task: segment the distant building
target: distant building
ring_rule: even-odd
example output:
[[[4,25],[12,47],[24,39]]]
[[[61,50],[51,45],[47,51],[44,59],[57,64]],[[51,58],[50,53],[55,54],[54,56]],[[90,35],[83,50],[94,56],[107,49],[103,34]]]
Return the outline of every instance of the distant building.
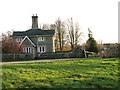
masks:
[[[14,31],[12,36],[14,40],[17,40],[15,41],[19,42],[19,46],[21,46],[23,43],[25,47],[23,48],[23,52],[26,53],[30,53],[34,55],[35,56],[37,54],[48,52],[55,52],[55,42],[54,44],[55,36],[55,30],[43,30],[38,28],[38,18],[37,14],[35,17],[33,14],[32,19],[32,28],[28,30],[24,31]]]
[[[102,45],[104,45],[104,57],[120,57],[120,43],[107,43]]]

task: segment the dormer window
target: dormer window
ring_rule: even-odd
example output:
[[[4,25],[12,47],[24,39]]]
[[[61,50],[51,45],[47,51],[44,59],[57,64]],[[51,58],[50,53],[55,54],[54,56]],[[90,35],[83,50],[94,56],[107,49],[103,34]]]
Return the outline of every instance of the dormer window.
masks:
[[[38,41],[44,41],[44,37],[40,37],[39,36]]]
[[[20,37],[18,38],[15,39],[17,40],[15,41],[20,42],[24,39]]]

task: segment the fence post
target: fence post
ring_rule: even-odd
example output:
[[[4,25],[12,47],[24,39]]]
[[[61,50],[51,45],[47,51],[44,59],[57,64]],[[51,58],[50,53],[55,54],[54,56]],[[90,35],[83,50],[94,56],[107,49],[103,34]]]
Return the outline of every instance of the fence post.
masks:
[[[85,58],[87,58],[86,51],[84,49]]]

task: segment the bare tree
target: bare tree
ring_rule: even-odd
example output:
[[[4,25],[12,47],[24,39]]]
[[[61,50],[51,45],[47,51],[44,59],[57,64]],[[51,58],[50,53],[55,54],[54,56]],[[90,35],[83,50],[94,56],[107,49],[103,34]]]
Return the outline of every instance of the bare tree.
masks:
[[[82,34],[82,32],[80,32],[79,23],[75,23],[74,25],[72,18],[70,19],[72,20],[68,20],[67,27],[67,39],[68,43],[72,44],[71,45],[71,49],[75,48],[76,47],[77,47],[80,42]]]
[[[102,40],[98,40],[97,42],[97,46],[100,52],[101,51],[103,50],[103,45]]]
[[[56,47],[58,44],[61,52],[63,50],[64,42],[65,44],[65,39],[64,39],[66,27],[65,28],[65,23],[60,20],[62,19],[58,18],[55,23],[56,29]]]
[[[54,29],[55,31],[55,24],[43,24],[41,29],[46,30],[50,30]],[[40,26],[41,26],[41,25],[40,24]]]
[[[76,23],[75,26],[75,37],[74,35],[75,39],[75,46],[73,47],[77,47],[80,42],[82,39],[83,33],[81,32],[80,31],[79,23]]]
[[[45,30],[49,29],[50,25],[48,24],[43,24],[41,29]]]
[[[81,36],[83,35],[81,31],[80,33],[80,30],[79,23],[75,23],[74,25],[72,18],[69,20],[68,18],[68,22],[62,21],[61,22],[61,18],[58,18],[55,22],[55,24],[43,24],[42,27],[43,30],[54,29],[55,31],[55,37],[56,35],[55,44],[56,50],[58,50],[62,51],[64,48],[64,46],[70,44],[71,45],[71,49],[72,49],[78,46],[79,43],[80,45]]]

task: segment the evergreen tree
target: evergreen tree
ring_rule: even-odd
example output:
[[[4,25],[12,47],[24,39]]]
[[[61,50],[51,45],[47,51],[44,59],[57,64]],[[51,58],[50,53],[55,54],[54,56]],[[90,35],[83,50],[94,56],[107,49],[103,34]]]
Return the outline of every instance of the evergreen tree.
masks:
[[[86,43],[86,50],[92,52],[98,53],[99,50],[98,49],[96,40],[93,38],[92,32],[88,27],[88,32],[89,32],[88,36],[89,38]]]

